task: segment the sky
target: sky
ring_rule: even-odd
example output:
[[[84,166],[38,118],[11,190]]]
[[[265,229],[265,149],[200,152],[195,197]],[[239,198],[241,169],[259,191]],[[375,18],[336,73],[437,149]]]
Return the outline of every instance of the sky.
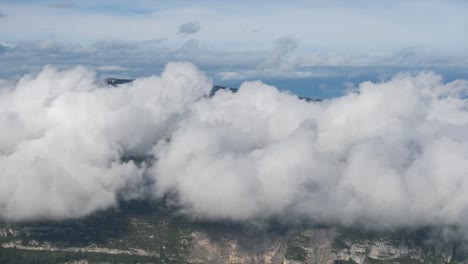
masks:
[[[197,65],[219,84],[238,86],[242,81],[260,79],[284,89],[291,89],[298,94],[322,97],[338,96],[346,85],[370,79],[374,80],[387,79],[399,72],[437,71],[448,80],[465,77],[468,73],[468,16],[468,2],[459,0],[371,1],[367,0],[349,1],[340,0],[284,1],[222,1],[202,0],[149,1],[144,0],[126,1],[94,1],[0,0],[0,78],[8,79],[17,78],[26,73],[39,71],[44,65],[50,64],[65,69],[80,64],[95,70],[102,76],[140,77],[160,73],[167,61],[188,61]]]

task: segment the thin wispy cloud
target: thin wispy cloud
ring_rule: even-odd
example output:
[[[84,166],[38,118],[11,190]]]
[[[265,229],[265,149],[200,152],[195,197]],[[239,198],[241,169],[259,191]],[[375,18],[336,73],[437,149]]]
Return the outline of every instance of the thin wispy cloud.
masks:
[[[403,71],[432,70],[439,72],[446,72],[449,68],[451,72],[466,73],[465,67],[468,57],[468,53],[460,53],[449,56],[443,53],[438,54],[434,52],[409,49],[394,53],[382,54],[363,54],[354,55],[327,53],[302,54],[298,52],[302,45],[300,40],[289,37],[284,37],[271,43],[263,50],[242,50],[236,51],[211,49],[204,42],[190,38],[180,46],[175,46],[165,39],[157,39],[138,42],[115,40],[102,41],[89,45],[80,45],[59,41],[25,42],[15,44],[7,43],[1,44],[0,53],[0,79],[10,78],[31,72],[40,70],[44,65],[50,64],[62,69],[69,68],[79,64],[84,65],[101,73],[113,71],[120,72],[126,76],[136,77],[149,75],[162,68],[167,61],[190,61],[198,65],[214,78],[223,81],[238,81],[256,79],[297,79],[379,75],[384,74],[391,75]]]
[[[278,38],[275,42],[275,48],[269,57],[264,61],[258,65],[258,69],[269,69],[280,68],[292,70],[294,67],[294,65],[288,65],[288,61],[286,61],[288,54],[298,47],[299,41],[298,39],[292,36],[288,36],[286,37]]]
[[[234,50],[266,47],[278,37],[289,35],[296,36],[302,44],[301,52],[308,53],[316,52],[353,53],[348,55],[365,52],[394,52],[398,49],[415,46],[431,47],[440,51],[450,50],[459,51],[467,50],[464,44],[468,41],[466,31],[468,4],[461,1],[439,1],[433,0],[412,2],[397,0],[389,4],[376,4],[371,1],[359,1],[351,7],[347,4],[324,1],[304,1],[301,6],[279,1],[272,1],[266,4],[245,5],[245,1],[227,4],[209,1],[202,5],[195,1],[164,1],[164,3],[151,1],[115,1],[103,3],[89,0],[79,2],[80,8],[71,8],[77,3],[61,1],[50,2],[39,0],[37,1],[0,3],[0,8],[4,13],[11,14],[15,13],[16,18],[6,25],[2,25],[2,33],[14,41],[40,40],[50,38],[50,33],[42,32],[41,28],[50,28],[56,39],[85,43],[96,42],[108,37],[117,37],[122,40],[141,41],[150,38],[170,38],[173,44],[179,45],[184,40],[174,35],[174,31],[180,35],[197,34],[197,39],[208,42],[213,49]],[[66,15],[44,7],[49,5],[60,8],[69,8]],[[81,26],[74,28],[73,35],[67,26],[79,20]],[[250,29],[263,29],[254,34]],[[28,17],[27,23],[20,17]],[[137,9],[141,12],[129,12]],[[240,16],[247,18],[239,20]]]
[[[100,71],[107,72],[118,72],[127,71],[128,69],[124,67],[116,65],[105,65],[101,66],[98,66],[96,69]]]
[[[57,3],[52,3],[45,5],[50,8],[63,9],[73,9],[78,7],[75,3],[65,2],[55,2]]]
[[[179,24],[178,30],[178,34],[185,35],[189,35],[194,34],[200,31],[202,27],[199,21],[192,21],[191,22],[187,22],[180,25]]]

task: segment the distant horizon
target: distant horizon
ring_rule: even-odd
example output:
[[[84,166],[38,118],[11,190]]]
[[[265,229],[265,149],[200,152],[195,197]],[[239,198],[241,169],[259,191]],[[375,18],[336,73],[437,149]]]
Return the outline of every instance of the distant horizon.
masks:
[[[360,83],[369,81],[375,83],[389,80],[399,74],[404,74],[415,75],[419,73],[430,72],[440,75],[444,83],[448,83],[457,80],[468,80],[468,72],[459,67],[444,69],[415,67],[413,68],[395,67],[389,68],[360,68],[356,67],[352,68],[347,67],[347,70],[354,73],[334,76],[318,77],[288,78],[280,78],[271,77],[257,78],[253,77],[244,79],[234,80],[224,80],[217,77],[213,71],[206,71],[202,68],[199,68],[213,80],[213,84],[234,88],[238,88],[242,83],[252,81],[260,81],[266,84],[271,85],[282,91],[287,91],[298,96],[302,96],[321,99],[328,99],[343,96],[352,89],[356,90]],[[164,67],[157,71],[154,69],[147,69],[140,72],[114,71],[107,71],[103,72],[86,65],[82,65],[87,68],[96,71],[98,80],[103,80],[107,78],[116,78],[123,79],[127,78],[134,79],[142,78],[159,75]],[[0,71],[0,80],[11,81],[16,81],[25,76],[31,74],[35,75],[41,71],[46,65],[38,67],[30,72],[22,71],[17,72],[16,76],[3,76]],[[58,69],[68,70],[78,65],[57,67],[55,64],[47,65]],[[337,71],[344,72],[341,69]]]
[[[216,83],[234,85],[247,80],[261,80],[284,89],[291,89],[305,96],[333,97],[338,95],[343,81],[358,82],[366,80],[377,80],[403,72],[435,71],[449,80],[466,77],[468,73],[468,14],[468,2],[460,0],[448,0],[380,1],[360,0],[351,2],[342,0],[284,1],[238,1],[229,3],[210,0],[194,1],[179,0],[173,1],[151,1],[147,0],[117,1],[3,0],[0,6],[0,79],[8,79],[38,71],[45,65],[49,64],[61,69],[68,69],[77,65],[83,65],[98,72],[99,76],[138,77],[159,74],[168,61],[189,61],[209,75]],[[317,85],[330,88],[328,92],[318,91]]]

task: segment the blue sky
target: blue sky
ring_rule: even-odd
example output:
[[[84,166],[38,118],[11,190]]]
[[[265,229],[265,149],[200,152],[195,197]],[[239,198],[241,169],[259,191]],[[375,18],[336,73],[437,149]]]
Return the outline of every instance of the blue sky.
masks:
[[[446,74],[448,79],[465,77],[468,73],[468,1],[453,0],[373,1],[316,0],[308,1],[195,1],[191,0],[161,1],[138,0],[132,1],[85,1],[0,0],[0,78],[13,78],[32,71],[36,71],[48,63],[64,69],[79,64],[93,68],[102,76],[116,76],[135,77],[158,73],[167,61],[182,60],[193,62],[208,73],[218,83],[236,85],[244,80],[261,79],[271,83],[296,89],[300,88],[302,94],[322,95],[324,87],[342,88],[345,84],[371,78],[385,78],[400,71],[411,71],[432,70]],[[333,96],[336,91],[327,91]]]

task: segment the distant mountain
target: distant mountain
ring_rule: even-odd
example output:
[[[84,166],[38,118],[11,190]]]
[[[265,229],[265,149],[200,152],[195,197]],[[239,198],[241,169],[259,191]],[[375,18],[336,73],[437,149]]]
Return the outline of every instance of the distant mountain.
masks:
[[[110,85],[116,87],[116,86],[134,81],[133,79],[124,79],[116,78],[110,77],[112,78],[106,78],[105,80],[107,85]],[[211,97],[215,95],[217,91],[222,90],[228,90],[232,92],[237,92],[238,90],[237,88],[233,88],[224,86],[217,85],[213,85],[212,89],[210,92],[209,96]],[[299,99],[304,100],[308,102],[313,102],[322,101],[320,100],[322,99],[299,96],[298,95]]]
[[[113,86],[117,86],[121,84],[129,83],[133,81],[133,79],[127,79],[111,78],[106,78],[105,80],[106,84]]]

